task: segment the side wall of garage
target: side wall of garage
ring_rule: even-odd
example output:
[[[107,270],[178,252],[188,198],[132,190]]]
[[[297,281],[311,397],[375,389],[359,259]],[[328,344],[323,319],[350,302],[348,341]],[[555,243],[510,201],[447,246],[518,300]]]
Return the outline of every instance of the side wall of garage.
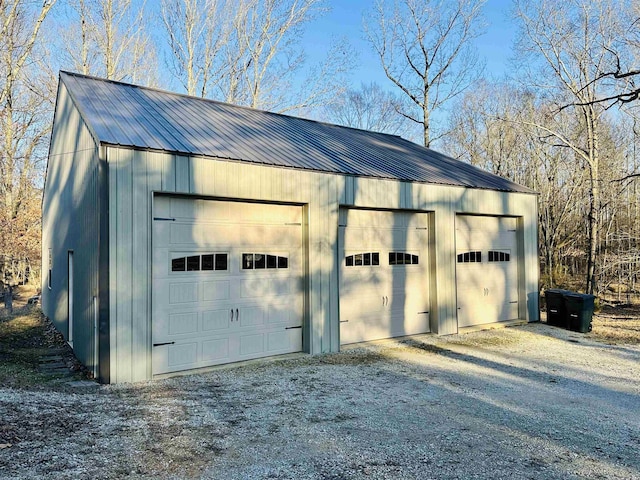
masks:
[[[46,184],[43,195],[42,226],[42,311],[72,345],[77,356],[83,364],[91,368],[97,366],[96,323],[99,296],[100,200],[101,183],[100,174],[99,149],[89,129],[76,108],[62,81],[59,88],[47,168]],[[69,281],[71,266],[73,279]]]
[[[308,298],[306,304],[309,338],[305,339],[305,350],[313,354],[339,350],[338,220],[340,207],[427,211],[432,212],[431,239],[431,308],[435,334],[457,333],[455,268],[455,218],[458,213],[517,216],[524,261],[521,274],[522,296],[527,302],[521,318],[531,321],[538,320],[537,292],[538,288],[536,195],[509,193],[336,175],[158,152],[106,147],[106,158],[109,165],[110,289],[111,383],[151,379],[151,313],[152,217],[154,193],[174,193],[214,199],[248,200],[269,203],[286,203],[304,206],[303,228],[308,256],[307,274]]]

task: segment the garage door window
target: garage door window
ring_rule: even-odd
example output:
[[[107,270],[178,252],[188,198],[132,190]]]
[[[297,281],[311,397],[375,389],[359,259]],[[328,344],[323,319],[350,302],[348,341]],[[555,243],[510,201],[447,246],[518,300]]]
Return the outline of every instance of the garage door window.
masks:
[[[284,269],[288,268],[288,257],[282,256],[271,255],[260,253],[242,253],[242,267],[244,270],[261,269]]]
[[[349,267],[360,266],[379,266],[379,252],[369,252],[365,253],[361,253],[345,256],[345,266]]]
[[[419,256],[406,252],[389,252],[389,265],[415,265],[419,264]]]
[[[171,272],[197,271],[223,271],[228,269],[228,253],[210,253],[212,254],[192,255],[183,257],[173,258],[171,261]]]
[[[510,260],[510,251],[508,250],[506,251],[489,251],[488,254],[488,261],[491,262],[509,262]]]
[[[470,252],[465,252],[457,255],[457,263],[482,263],[482,255],[480,251],[472,251]]]

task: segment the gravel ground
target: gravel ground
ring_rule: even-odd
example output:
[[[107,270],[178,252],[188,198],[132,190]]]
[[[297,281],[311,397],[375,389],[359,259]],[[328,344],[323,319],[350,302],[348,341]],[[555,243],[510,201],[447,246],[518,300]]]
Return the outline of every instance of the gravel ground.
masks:
[[[296,357],[223,368],[209,373],[138,384],[91,387],[53,384],[27,390],[0,387],[0,478],[32,479],[125,478],[298,479],[485,479],[570,479],[575,478],[640,479],[640,345],[610,345],[594,341],[590,336],[561,330],[540,323],[448,337],[422,336],[352,348],[338,354]]]

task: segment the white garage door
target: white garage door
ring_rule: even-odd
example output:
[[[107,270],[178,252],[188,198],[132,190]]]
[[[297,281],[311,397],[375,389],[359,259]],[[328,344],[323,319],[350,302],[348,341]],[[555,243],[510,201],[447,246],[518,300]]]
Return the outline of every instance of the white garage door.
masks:
[[[428,246],[428,215],[421,213],[393,212],[358,210],[341,210],[340,217],[339,243],[340,279],[340,336],[342,344],[430,332],[429,315]]]
[[[518,319],[518,293],[517,274],[518,256],[515,218],[468,216],[459,215],[456,219],[456,265],[458,320],[458,327],[464,327]]]
[[[160,374],[273,355],[300,351],[302,347],[303,289],[302,271],[302,207],[219,201],[195,200],[175,197],[157,196],[154,201],[152,322],[153,374]]]

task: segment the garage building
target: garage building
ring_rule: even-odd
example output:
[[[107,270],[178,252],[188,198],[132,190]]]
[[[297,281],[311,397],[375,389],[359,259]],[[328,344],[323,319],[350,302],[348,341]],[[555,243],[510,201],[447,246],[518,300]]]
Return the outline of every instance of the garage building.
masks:
[[[43,201],[43,310],[72,346],[78,358],[105,383],[137,381],[220,364],[296,352],[318,353],[339,351],[343,344],[421,333],[452,334],[484,325],[538,320],[537,196],[529,189],[395,136],[338,126],[61,71]]]

